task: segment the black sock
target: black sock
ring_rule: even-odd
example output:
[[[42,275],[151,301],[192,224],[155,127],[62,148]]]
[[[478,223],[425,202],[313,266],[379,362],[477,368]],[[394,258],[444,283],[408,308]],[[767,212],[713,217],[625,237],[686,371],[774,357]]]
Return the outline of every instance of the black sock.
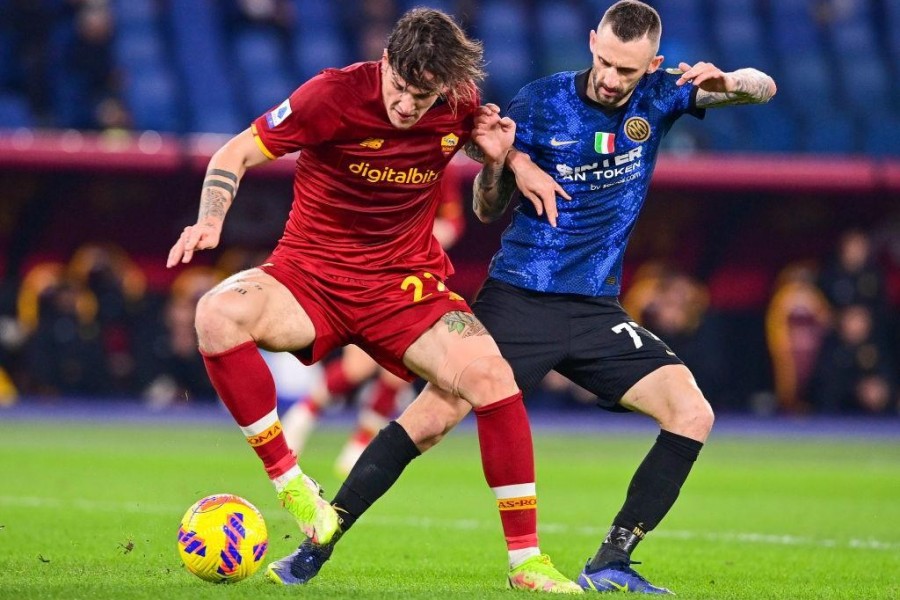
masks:
[[[332,501],[341,520],[341,531],[346,532],[367,509],[390,488],[399,477],[406,466],[415,458],[421,454],[405,430],[396,421],[392,421],[376,436],[363,452],[340,489]]]
[[[625,502],[615,519],[608,535],[590,564],[592,570],[612,562],[630,560],[630,554],[646,533],[655,528],[671,508],[679,495],[680,490],[701,450],[703,443],[662,429],[653,446],[635,473],[629,486]]]

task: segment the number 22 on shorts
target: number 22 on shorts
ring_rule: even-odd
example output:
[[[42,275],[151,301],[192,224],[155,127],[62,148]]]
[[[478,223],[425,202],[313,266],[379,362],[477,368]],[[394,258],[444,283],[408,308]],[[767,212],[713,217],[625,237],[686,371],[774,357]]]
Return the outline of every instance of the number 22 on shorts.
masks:
[[[421,277],[414,275],[407,276],[403,281],[400,286],[404,292],[412,288],[413,302],[419,302],[433,295],[433,292],[425,293],[426,281],[430,287],[434,287],[437,292],[448,293],[451,300],[462,300],[461,296],[447,289],[446,285],[442,282],[434,278],[432,274],[427,272],[423,272]]]

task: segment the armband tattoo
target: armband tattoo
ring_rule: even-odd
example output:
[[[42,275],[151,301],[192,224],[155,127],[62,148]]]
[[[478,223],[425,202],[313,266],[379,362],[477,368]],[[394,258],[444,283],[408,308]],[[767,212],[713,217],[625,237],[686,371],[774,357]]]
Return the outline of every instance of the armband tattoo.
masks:
[[[206,179],[202,187],[203,189],[211,187],[218,187],[228,191],[233,198],[235,194],[235,188],[229,183],[213,179]]]
[[[237,185],[238,181],[238,178],[236,174],[226,170],[213,168],[208,170],[205,177],[215,176],[222,177],[230,180]]]

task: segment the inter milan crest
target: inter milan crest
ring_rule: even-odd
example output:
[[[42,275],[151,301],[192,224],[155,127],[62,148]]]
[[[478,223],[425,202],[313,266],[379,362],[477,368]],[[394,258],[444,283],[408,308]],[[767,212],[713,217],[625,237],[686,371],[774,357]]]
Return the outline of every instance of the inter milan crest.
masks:
[[[651,128],[649,122],[645,119],[641,117],[631,117],[624,123],[624,132],[629,139],[637,143],[641,143],[646,141],[649,139],[651,132]]]

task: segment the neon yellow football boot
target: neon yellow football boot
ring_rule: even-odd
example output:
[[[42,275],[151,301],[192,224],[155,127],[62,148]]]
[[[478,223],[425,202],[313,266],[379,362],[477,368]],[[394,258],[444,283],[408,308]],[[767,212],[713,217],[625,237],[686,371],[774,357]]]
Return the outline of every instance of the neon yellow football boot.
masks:
[[[300,475],[289,482],[282,491],[278,493],[278,497],[282,504],[294,517],[298,523],[303,534],[317,544],[328,544],[339,529],[339,520],[334,508],[322,497],[320,486],[312,479],[306,475]]]
[[[528,559],[510,571],[508,575],[508,584],[509,588],[552,593],[570,593],[575,594],[585,592],[580,586],[563,575],[553,565],[548,555],[542,554]]]

